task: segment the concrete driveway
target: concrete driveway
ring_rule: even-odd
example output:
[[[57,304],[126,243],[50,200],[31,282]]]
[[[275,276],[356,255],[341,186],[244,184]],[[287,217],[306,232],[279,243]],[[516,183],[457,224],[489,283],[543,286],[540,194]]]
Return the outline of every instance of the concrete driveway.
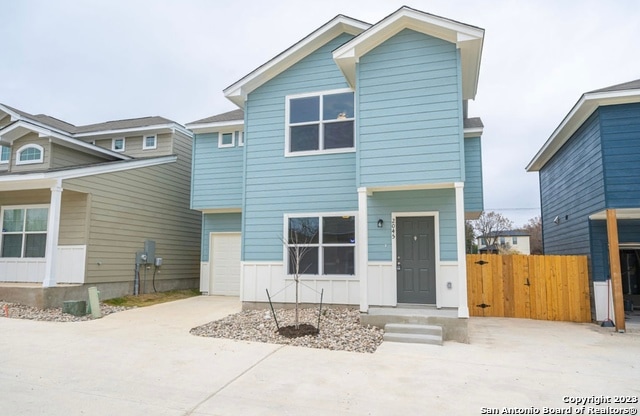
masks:
[[[582,407],[565,401],[578,397],[640,396],[640,333],[617,334],[594,325],[493,318],[473,318],[469,321],[471,345],[448,342],[443,346],[435,346],[383,343],[374,355],[197,337],[189,334],[189,329],[240,310],[238,299],[218,297],[197,297],[190,299],[117,313],[95,321],[68,323],[39,322],[0,318],[0,413],[8,415],[399,415],[480,415],[507,407],[523,409],[570,408],[575,415]],[[638,404],[612,404],[586,404],[586,408],[625,407],[637,412]]]

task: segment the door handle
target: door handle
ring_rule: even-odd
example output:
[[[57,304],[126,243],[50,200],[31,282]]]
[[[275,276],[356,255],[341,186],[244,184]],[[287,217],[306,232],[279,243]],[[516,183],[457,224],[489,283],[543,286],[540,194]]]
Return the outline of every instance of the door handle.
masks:
[[[401,271],[402,269],[401,263],[398,260],[396,268],[397,271]]]

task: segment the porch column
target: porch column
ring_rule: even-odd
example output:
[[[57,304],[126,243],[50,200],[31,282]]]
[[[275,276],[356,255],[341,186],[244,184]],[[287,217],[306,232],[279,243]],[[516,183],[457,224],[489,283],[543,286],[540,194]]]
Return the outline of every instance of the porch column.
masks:
[[[455,189],[456,213],[457,256],[458,260],[458,294],[459,298],[458,315],[459,318],[469,318],[469,312],[467,294],[467,280],[466,255],[465,224],[464,199],[464,183],[460,182],[455,182]]]
[[[48,218],[45,257],[46,255],[45,274],[43,283],[43,287],[52,287],[57,285],[56,274],[59,228],[61,205],[61,196],[63,190],[60,183],[51,188],[51,199]]]
[[[626,328],[622,289],[619,244],[616,209],[606,209],[606,214],[608,241],[610,272],[611,282],[613,298],[614,316],[615,327],[618,332],[625,332]]]
[[[359,277],[360,289],[360,312],[368,312],[368,226],[367,188],[358,188],[358,233],[356,241],[358,261],[357,262],[357,273]]]

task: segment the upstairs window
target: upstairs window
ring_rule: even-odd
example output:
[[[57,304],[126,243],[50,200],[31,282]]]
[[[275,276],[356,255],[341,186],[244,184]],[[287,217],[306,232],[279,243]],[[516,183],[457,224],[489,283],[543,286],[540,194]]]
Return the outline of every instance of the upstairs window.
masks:
[[[234,132],[232,132],[224,133],[220,132],[218,138],[218,147],[221,148],[230,147],[234,147],[235,145],[235,141]]]
[[[320,153],[332,153],[348,151],[354,149],[354,93],[348,89],[313,95],[293,96],[287,98],[287,109],[286,144],[285,155],[298,155]]]
[[[157,136],[155,135],[146,135],[144,136],[143,137],[143,150],[157,149]]]
[[[48,206],[30,206],[28,207],[5,207],[2,211],[2,227],[0,243],[1,247],[0,251],[1,257],[8,258],[32,258],[36,257],[40,258],[45,257],[48,214]]]
[[[11,154],[11,148],[7,146],[0,146],[0,164],[5,164],[9,162]]]
[[[21,147],[17,152],[17,156],[16,165],[42,163],[43,161],[44,150],[42,146],[35,144],[29,144]]]
[[[318,216],[290,217],[286,218],[287,230],[287,247],[288,275],[294,275],[297,268],[300,275],[342,276],[351,276],[355,274],[355,217],[349,214],[341,216]]]
[[[115,138],[113,139],[112,140],[112,150],[118,152],[124,152],[125,150],[125,138]]]

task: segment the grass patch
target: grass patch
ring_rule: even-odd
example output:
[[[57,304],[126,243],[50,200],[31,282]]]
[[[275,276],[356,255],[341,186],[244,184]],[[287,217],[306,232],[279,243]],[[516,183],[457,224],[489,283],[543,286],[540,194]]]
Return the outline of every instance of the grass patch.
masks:
[[[135,307],[140,307],[149,306],[161,303],[183,299],[200,295],[200,291],[197,289],[190,289],[188,290],[178,290],[162,292],[143,294],[136,296],[132,295],[104,300],[103,303],[114,306]]]

